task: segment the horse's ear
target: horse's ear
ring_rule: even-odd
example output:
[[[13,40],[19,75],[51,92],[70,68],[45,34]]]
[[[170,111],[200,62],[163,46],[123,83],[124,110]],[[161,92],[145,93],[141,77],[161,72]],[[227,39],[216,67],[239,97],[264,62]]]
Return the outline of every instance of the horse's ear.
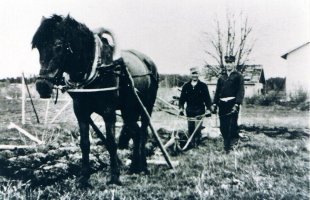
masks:
[[[70,13],[68,13],[68,16],[67,14],[66,19],[71,19]]]
[[[43,16],[42,15],[41,22],[42,22],[47,18]]]

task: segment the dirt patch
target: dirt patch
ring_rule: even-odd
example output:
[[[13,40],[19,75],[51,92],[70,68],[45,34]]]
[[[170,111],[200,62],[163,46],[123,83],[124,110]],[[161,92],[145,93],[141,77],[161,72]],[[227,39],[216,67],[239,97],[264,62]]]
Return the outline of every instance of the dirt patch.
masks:
[[[262,133],[270,137],[280,137],[288,139],[294,139],[307,138],[307,140],[310,136],[310,131],[309,129],[301,128],[297,129],[282,127],[272,127],[256,126],[254,125],[250,126],[244,125],[240,125],[239,127],[241,131],[246,132],[252,132],[256,134]]]
[[[81,163],[81,150],[77,143],[65,143],[63,142],[69,139],[62,138],[52,144],[42,145],[36,147],[24,149],[4,150],[0,151],[0,176],[4,176],[8,178],[29,181],[35,185],[47,185],[70,177],[79,176]],[[287,139],[292,139],[309,138],[309,129],[290,129],[283,127],[269,127],[249,126],[241,125],[240,128],[241,132],[248,135],[253,134],[264,134],[270,137],[279,137]],[[178,140],[173,141],[172,145],[168,146],[167,150],[171,156],[176,156],[183,153],[181,149],[185,144],[188,138],[186,136],[186,129],[171,131],[163,128],[159,128],[158,133],[162,139],[163,144],[167,144],[174,137],[178,137]],[[104,147],[93,142],[91,146],[90,163],[91,161],[91,173],[94,173],[100,170],[107,170],[109,163],[109,157],[108,153]],[[154,155],[157,145],[155,140],[150,139],[147,145],[147,155],[150,156]],[[61,135],[67,135],[62,132]]]
[[[55,143],[55,144],[24,149],[6,150],[0,151],[0,175],[9,178],[26,181],[30,181],[32,185],[45,185],[50,184],[56,181],[60,181],[69,177],[79,176],[81,163],[80,164],[81,156],[81,152],[79,146],[72,146],[72,144],[61,143]],[[91,168],[91,173],[108,168],[109,156],[106,150],[102,146],[94,145],[91,148],[90,160]]]

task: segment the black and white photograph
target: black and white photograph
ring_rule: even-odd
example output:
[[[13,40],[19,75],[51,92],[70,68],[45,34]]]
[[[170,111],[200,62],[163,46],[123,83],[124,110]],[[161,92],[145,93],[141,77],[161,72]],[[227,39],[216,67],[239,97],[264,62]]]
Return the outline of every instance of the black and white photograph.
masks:
[[[197,200],[226,200],[230,199],[251,200],[310,200],[310,0],[88,0],[0,0],[0,200],[41,200],[50,199],[73,200],[85,199],[96,200]]]

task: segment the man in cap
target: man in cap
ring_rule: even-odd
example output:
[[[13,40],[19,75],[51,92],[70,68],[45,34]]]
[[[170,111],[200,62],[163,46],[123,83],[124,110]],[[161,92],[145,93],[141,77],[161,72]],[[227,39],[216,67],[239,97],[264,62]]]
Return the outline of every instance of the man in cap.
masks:
[[[217,82],[215,94],[212,107],[212,113],[216,114],[217,107],[219,107],[220,130],[224,139],[224,150],[229,153],[233,145],[237,142],[239,138],[238,127],[238,120],[239,108],[242,103],[244,96],[244,81],[243,77],[236,69],[234,56],[225,56],[225,66],[223,70],[224,72],[220,77]]]
[[[191,80],[183,85],[179,102],[180,115],[184,115],[184,106],[186,103],[186,114],[188,118],[188,131],[190,136],[196,128],[198,121],[202,120],[204,114],[208,117],[211,116],[211,100],[209,92],[208,87],[205,83],[199,80],[199,72],[197,67],[190,68]],[[198,127],[197,131],[194,138],[194,144],[197,145],[199,144],[201,137],[201,131],[202,123],[200,123],[200,127]],[[207,112],[205,111],[207,107]]]

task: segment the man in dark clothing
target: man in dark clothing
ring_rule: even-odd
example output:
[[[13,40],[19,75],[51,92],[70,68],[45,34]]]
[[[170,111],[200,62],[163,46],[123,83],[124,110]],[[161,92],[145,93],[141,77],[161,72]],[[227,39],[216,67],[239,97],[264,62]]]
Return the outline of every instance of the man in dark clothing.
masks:
[[[199,73],[197,68],[191,68],[191,80],[183,85],[179,101],[180,115],[184,115],[184,106],[186,102],[186,114],[188,118],[188,131],[190,136],[196,128],[198,121],[203,120],[204,115],[209,116],[211,115],[211,100],[208,88],[206,84],[199,80]],[[195,132],[194,142],[197,145],[200,141],[201,135],[201,131],[202,123],[200,123],[200,127],[198,127],[196,134]],[[207,109],[208,112],[206,112],[206,107]]]
[[[225,56],[226,68],[226,73],[223,73],[218,80],[217,84],[212,108],[212,112],[216,114],[217,107],[219,107],[220,130],[224,139],[224,148],[227,153],[232,149],[232,145],[239,139],[238,126],[238,120],[239,108],[242,103],[244,96],[244,81],[243,77],[235,68],[234,61],[235,63],[235,56]]]

